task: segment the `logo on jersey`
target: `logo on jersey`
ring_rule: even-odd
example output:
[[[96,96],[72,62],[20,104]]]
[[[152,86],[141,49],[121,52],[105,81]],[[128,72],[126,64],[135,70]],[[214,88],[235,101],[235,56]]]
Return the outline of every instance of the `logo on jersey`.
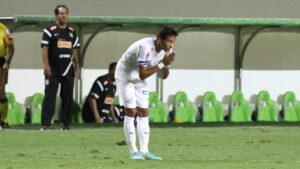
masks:
[[[126,104],[132,104],[134,99],[135,98],[132,97],[125,99]]]
[[[106,97],[104,101],[105,104],[113,104],[113,98],[111,97]]]
[[[142,91],[142,94],[145,95],[149,95],[149,91]]]
[[[151,48],[150,51],[150,53],[154,51],[154,48]]]
[[[72,38],[74,38],[72,31],[71,33],[70,31],[69,36]]]
[[[13,39],[13,38],[9,30],[10,29],[6,29],[5,31],[9,40],[12,41]]]
[[[58,43],[58,48],[72,48],[72,44],[71,41],[63,41],[59,40]]]
[[[59,54],[59,58],[70,58],[72,56],[68,54],[61,54],[60,56]]]

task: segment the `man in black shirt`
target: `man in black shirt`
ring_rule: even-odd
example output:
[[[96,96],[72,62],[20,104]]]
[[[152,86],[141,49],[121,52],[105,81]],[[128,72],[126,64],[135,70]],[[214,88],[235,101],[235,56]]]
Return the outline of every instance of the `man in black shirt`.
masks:
[[[73,110],[73,95],[74,77],[74,73],[73,60],[75,63],[75,74],[78,78],[80,74],[80,68],[78,55],[77,50],[80,46],[79,40],[74,29],[67,24],[68,18],[68,10],[67,6],[63,5],[58,5],[55,9],[56,23],[51,25],[43,30],[43,37],[41,43],[44,66],[45,82],[45,96],[42,107],[42,126],[41,130],[50,130],[50,126],[51,120],[55,112],[56,95],[59,83],[61,84],[61,89],[60,94],[62,101],[62,130],[69,130],[69,126],[71,122],[71,118]]]
[[[113,106],[113,99],[116,91],[116,87],[114,75],[115,70],[116,66],[116,62],[114,62],[110,64],[109,69],[109,73],[105,75],[98,77],[95,81],[88,96],[85,101],[83,106],[82,115],[83,120],[87,123],[94,122],[100,123],[113,121],[114,122],[119,122],[120,113],[117,108]],[[117,110],[114,109],[116,108]]]

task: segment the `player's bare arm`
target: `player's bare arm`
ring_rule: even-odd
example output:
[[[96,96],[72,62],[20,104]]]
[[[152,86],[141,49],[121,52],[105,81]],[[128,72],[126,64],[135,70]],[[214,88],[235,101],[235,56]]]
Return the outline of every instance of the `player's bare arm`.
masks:
[[[103,120],[100,116],[98,111],[96,99],[89,97],[89,104],[92,111],[93,111],[96,122],[97,123],[103,123]]]
[[[77,49],[73,49],[73,53],[75,65],[75,76],[79,78],[80,76],[80,65],[79,60],[78,53]]]
[[[116,118],[114,109],[114,105],[112,104],[111,103],[110,110],[110,114],[113,120],[113,122],[118,123],[119,123],[119,120]]]
[[[44,65],[44,74],[48,77],[52,76],[51,75],[51,69],[49,65],[48,56],[48,47],[46,46],[45,45],[42,49],[42,53]]]
[[[155,73],[159,70],[159,67],[157,66],[150,68],[149,68],[146,66],[144,66],[140,65],[139,68],[139,76],[141,80],[144,80]]]
[[[7,59],[4,65],[3,66],[4,71],[8,71],[9,66],[13,56],[14,52],[14,46],[15,45],[11,44],[8,46],[8,50]]]

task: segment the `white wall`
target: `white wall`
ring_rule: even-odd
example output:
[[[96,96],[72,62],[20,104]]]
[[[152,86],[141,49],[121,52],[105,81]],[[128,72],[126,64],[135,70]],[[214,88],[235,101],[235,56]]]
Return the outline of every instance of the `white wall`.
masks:
[[[188,99],[194,102],[197,96],[203,95],[207,91],[214,91],[218,100],[222,100],[224,95],[231,95],[234,89],[234,70],[185,70],[179,69],[171,70],[169,77],[164,82],[164,96],[163,100],[166,101],[169,95],[174,94],[178,91],[184,91],[188,94]]]
[[[17,102],[22,103],[20,104],[25,104],[25,100],[26,98],[31,96],[35,93],[40,92],[40,93],[44,93],[44,79],[43,70],[41,69],[11,69],[10,68],[9,73],[8,83],[6,87],[6,92],[13,92],[15,95]],[[83,87],[83,97],[87,96],[89,92],[92,85],[96,78],[107,73],[109,71],[105,69],[83,69],[82,71]],[[150,88],[151,91],[155,91],[155,75],[148,80],[148,84]]]
[[[39,92],[44,93],[44,79],[43,70],[41,69],[10,69],[9,71],[8,84],[6,87],[6,92],[13,92],[15,95],[16,101],[22,104],[24,104],[26,98],[33,95],[35,93]]]
[[[270,94],[271,99],[275,101],[277,101],[279,95],[283,95],[286,91],[291,91],[295,92],[296,96],[300,97],[300,80],[299,76],[300,74],[300,70],[288,70],[290,71],[284,70],[279,71],[277,70],[246,70],[242,72],[242,90],[246,99],[249,100],[252,95],[255,94],[257,95],[261,90],[267,90]]]
[[[170,76],[164,82],[163,96],[163,101],[167,102],[169,96],[174,94],[178,91],[185,91],[192,102],[195,102],[196,98],[203,95],[207,91],[212,91],[216,93],[217,99],[221,101],[225,95],[231,95],[234,89],[234,70],[191,70],[171,69]],[[300,77],[299,79],[300,70],[282,71],[269,70],[265,71],[255,70],[244,70],[242,73],[242,90],[246,99],[249,100],[252,95],[256,95],[262,90],[268,90],[272,100],[277,100],[279,95],[283,94],[287,91],[294,91],[296,95],[300,96]],[[25,103],[25,99],[37,92],[44,93],[44,77],[42,69],[10,69],[9,74],[9,81],[7,87],[7,92],[14,92],[17,101],[23,104]],[[93,83],[98,76],[108,73],[106,69],[85,69],[82,71],[83,85],[83,98],[87,95]],[[155,91],[156,83],[155,76],[151,76],[147,81],[151,91]]]

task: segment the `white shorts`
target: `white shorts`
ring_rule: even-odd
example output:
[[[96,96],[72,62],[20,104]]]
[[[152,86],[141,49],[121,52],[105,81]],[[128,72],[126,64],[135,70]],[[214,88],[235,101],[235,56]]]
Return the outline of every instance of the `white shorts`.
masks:
[[[138,107],[143,108],[148,108],[149,106],[149,89],[146,83],[147,82],[140,82],[134,83],[130,82],[126,82],[116,79],[117,88],[119,96],[119,101],[120,105],[125,107],[126,108],[134,108]]]

